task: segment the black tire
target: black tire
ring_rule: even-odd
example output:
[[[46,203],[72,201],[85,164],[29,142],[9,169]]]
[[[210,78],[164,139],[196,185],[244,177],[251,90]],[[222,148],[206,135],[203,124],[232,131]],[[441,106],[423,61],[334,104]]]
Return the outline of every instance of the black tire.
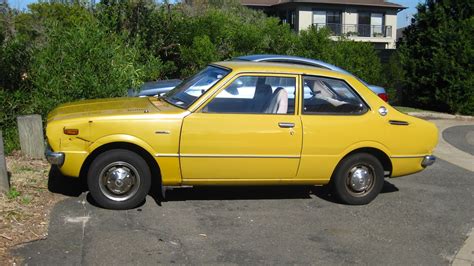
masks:
[[[339,200],[343,203],[351,205],[362,205],[370,203],[380,192],[382,189],[384,181],[384,170],[382,165],[376,157],[367,153],[356,153],[345,158],[339,163],[332,177],[331,183],[334,193]]]
[[[151,176],[149,167],[145,160],[137,153],[123,149],[113,149],[105,152],[97,156],[91,164],[87,175],[88,187],[92,197],[98,205],[104,208],[121,210],[134,208],[143,202],[151,187]]]

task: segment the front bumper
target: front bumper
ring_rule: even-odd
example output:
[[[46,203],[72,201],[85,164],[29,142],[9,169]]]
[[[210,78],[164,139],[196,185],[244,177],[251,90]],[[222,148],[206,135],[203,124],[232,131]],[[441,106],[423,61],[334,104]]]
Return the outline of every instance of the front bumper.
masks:
[[[421,163],[422,168],[423,167],[426,167],[432,165],[436,161],[436,157],[433,155],[426,155],[423,159]]]
[[[64,164],[65,158],[65,154],[61,152],[54,152],[49,149],[47,149],[45,153],[45,156],[48,162],[53,165],[61,166]]]

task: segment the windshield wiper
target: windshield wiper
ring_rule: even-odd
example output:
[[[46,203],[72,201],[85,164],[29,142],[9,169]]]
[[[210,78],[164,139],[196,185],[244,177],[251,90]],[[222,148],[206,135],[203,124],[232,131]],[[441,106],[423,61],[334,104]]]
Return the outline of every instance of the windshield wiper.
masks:
[[[163,96],[159,96],[159,99],[162,99],[168,103],[179,108],[184,109],[185,109],[184,107],[179,105],[175,102],[171,101],[173,100],[183,102],[183,101],[178,98],[177,98],[173,96],[170,98],[164,95]]]

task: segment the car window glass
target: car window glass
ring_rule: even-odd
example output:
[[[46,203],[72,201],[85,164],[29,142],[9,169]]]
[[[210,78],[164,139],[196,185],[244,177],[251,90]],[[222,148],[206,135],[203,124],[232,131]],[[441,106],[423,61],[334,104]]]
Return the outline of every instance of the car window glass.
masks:
[[[303,113],[306,114],[359,114],[367,112],[367,107],[361,99],[347,83],[342,80],[318,77],[305,76],[303,79],[304,88]]]
[[[235,80],[217,95],[211,101],[203,110],[203,112],[212,113],[233,113],[266,114],[294,114],[295,93],[296,79],[292,77],[266,76],[241,76]]]
[[[179,107],[183,108],[187,108],[216,83],[228,74],[231,71],[213,66],[209,66],[194,76],[184,81],[179,85],[172,90],[165,94],[164,99],[173,104]]]

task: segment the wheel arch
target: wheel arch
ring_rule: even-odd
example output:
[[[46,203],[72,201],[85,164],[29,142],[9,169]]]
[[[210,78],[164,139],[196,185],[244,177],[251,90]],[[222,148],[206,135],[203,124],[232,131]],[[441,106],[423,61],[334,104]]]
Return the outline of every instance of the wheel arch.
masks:
[[[343,160],[348,157],[358,153],[367,153],[372,155],[378,159],[382,165],[384,170],[384,172],[388,172],[389,173],[384,176],[390,176],[393,170],[393,166],[389,156],[382,150],[377,148],[371,147],[363,147],[352,150],[348,153],[341,159],[336,167],[336,169]]]
[[[97,156],[107,151],[115,149],[122,149],[129,150],[136,153],[142,157],[146,162],[150,169],[151,174],[152,178],[152,187],[156,184],[161,184],[161,171],[159,166],[152,154],[142,147],[136,144],[128,142],[110,142],[97,147],[88,155],[81,168],[80,173],[80,178],[86,182],[87,178],[86,179],[87,173],[91,164]]]

